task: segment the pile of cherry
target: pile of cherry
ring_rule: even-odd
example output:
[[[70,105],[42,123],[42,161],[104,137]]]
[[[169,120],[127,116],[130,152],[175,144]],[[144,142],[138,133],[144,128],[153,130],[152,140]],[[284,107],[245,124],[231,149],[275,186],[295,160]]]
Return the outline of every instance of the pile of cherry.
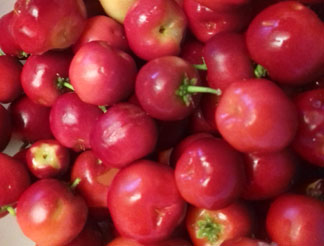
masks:
[[[22,232],[38,246],[261,246],[269,245],[288,246],[324,246],[324,240],[324,167],[324,22],[324,0],[285,1],[269,0],[104,0],[97,1],[66,0],[17,0],[13,11],[0,18],[0,47],[4,54],[0,58],[0,102],[6,106],[0,106],[0,149],[4,150],[12,138],[24,143],[16,156],[0,153],[0,217],[15,215]]]

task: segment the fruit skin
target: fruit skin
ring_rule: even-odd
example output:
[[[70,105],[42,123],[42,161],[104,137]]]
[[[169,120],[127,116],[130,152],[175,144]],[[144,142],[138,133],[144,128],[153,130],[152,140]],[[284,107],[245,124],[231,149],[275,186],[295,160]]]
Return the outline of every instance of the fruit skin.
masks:
[[[73,47],[74,53],[84,44],[93,41],[105,41],[111,46],[125,51],[129,50],[128,44],[123,26],[110,17],[102,15],[98,15],[88,19],[85,27],[80,37]]]
[[[74,239],[82,230],[86,222],[88,209],[87,206],[82,197],[73,194],[69,187],[60,181],[53,179],[43,179],[31,185],[21,196],[18,201],[17,208],[17,220],[21,229],[25,235],[36,243],[43,246],[58,245],[63,245]]]
[[[10,205],[16,202],[19,198],[22,193],[29,187],[30,183],[30,177],[28,172],[24,164],[17,160],[3,153],[0,153],[0,166],[1,170],[0,175],[0,208],[5,205]]]
[[[80,154],[75,161],[72,167],[71,174],[71,181],[72,181],[80,177],[81,181],[76,188],[76,189],[83,197],[88,204],[90,215],[101,220],[103,219],[107,219],[109,213],[107,205],[107,196],[112,182],[119,169],[109,167],[105,165],[96,157],[92,151],[85,151]]]
[[[22,94],[22,90],[20,82],[20,77],[22,69],[22,65],[16,58],[8,56],[0,56],[0,69],[1,73],[0,82],[0,102],[3,103],[8,103],[13,101],[17,98]]]
[[[221,244],[221,246],[276,246],[276,244],[271,244],[271,245],[263,241],[246,237],[242,237],[231,240],[228,240]]]
[[[175,177],[177,186],[182,197],[189,203],[197,207],[213,210],[222,208],[227,206],[237,199],[242,192],[245,184],[245,176],[242,156],[234,149],[223,140],[213,137],[201,135],[195,139],[191,139],[192,143],[185,148],[177,161],[175,169]]]
[[[50,127],[52,132],[55,137],[62,145],[66,147],[71,148],[75,151],[79,152],[90,148],[90,135],[93,127],[102,113],[102,111],[96,106],[84,103],[79,98],[75,93],[71,92],[72,93],[66,93],[60,96],[55,102],[50,111],[49,119],[50,123]]]
[[[283,193],[289,189],[293,182],[296,177],[297,171],[297,167],[298,160],[292,151],[286,149],[282,151],[278,152],[262,154],[258,153],[253,153],[245,154],[245,165],[247,176],[247,184],[244,191],[242,195],[243,198],[249,200],[259,200],[270,199],[279,195]]]
[[[186,25],[186,17],[181,7],[174,0],[157,0],[153,1],[149,0],[138,0],[127,13],[124,23],[126,34],[131,50],[139,57],[145,60],[151,60],[158,57],[176,55],[180,54],[180,44],[184,36]]]
[[[126,246],[124,245],[131,246],[148,246],[147,244],[143,244],[136,241],[135,240],[123,237],[117,237],[112,241],[105,246]],[[181,239],[170,239],[165,241],[154,243],[150,243],[149,246],[191,246],[191,245],[188,241]]]
[[[12,30],[16,41],[23,51],[32,54],[41,54],[52,49],[62,49],[67,48],[77,41],[84,27],[86,20],[86,10],[83,1],[79,0],[55,0],[51,1],[33,0],[18,0],[15,4]]]
[[[49,117],[50,113],[50,108],[35,103],[27,97],[23,96],[14,101],[9,107],[9,111],[12,119],[13,125],[13,135],[19,139],[23,141],[29,142],[33,142],[42,139],[51,139],[53,136],[50,127]]]
[[[136,160],[144,157],[154,150],[157,140],[158,133],[156,125],[153,119],[150,117],[139,107],[129,103],[118,103],[108,109],[106,113],[101,116],[95,124],[90,139],[90,144],[93,152],[104,164],[110,167],[121,168],[126,166]]]
[[[293,148],[302,158],[313,164],[324,168],[323,145],[324,139],[322,134],[324,125],[324,110],[323,106],[324,100],[324,89],[318,89],[306,91],[297,95],[294,100],[298,110],[299,121],[299,125],[297,133],[295,138],[293,142]]]
[[[245,44],[245,40],[243,35],[238,33],[230,32],[217,34],[208,41],[205,45],[203,51],[203,55],[207,68],[207,82],[210,87],[224,91],[228,87],[230,83],[240,80],[254,78],[253,67]]]
[[[226,240],[244,236],[247,236],[252,233],[254,225],[254,217],[248,206],[242,202],[235,202],[224,208],[217,210],[209,210],[193,207],[189,207],[188,213],[186,219],[186,226],[191,240],[195,246],[219,246]]]
[[[295,1],[282,1],[267,8],[262,11],[253,19],[248,28],[246,34],[246,43],[252,59],[257,63],[262,65],[268,72],[271,79],[276,82],[293,85],[301,85],[312,81],[322,74],[323,76],[324,42],[323,23],[311,9]]]
[[[132,57],[123,51],[114,48],[102,41],[93,41],[83,45],[74,56],[70,65],[69,74],[70,81],[76,93],[83,102],[96,105],[104,105],[109,106],[125,99],[132,93],[135,82],[137,70],[135,62]]]
[[[57,141],[52,139],[46,140],[40,140],[32,144],[27,150],[26,155],[26,159],[27,165],[29,169],[36,177],[40,179],[47,178],[54,178],[59,177],[66,173],[70,165],[70,154],[68,149],[64,147]]]
[[[231,1],[225,0],[226,1],[222,0],[194,0],[197,2],[211,9],[221,11],[231,10],[242,6],[243,5],[247,4],[251,1],[249,0],[229,0]]]
[[[323,203],[312,198],[310,198],[302,195],[286,194],[279,197],[273,201],[268,212],[266,223],[267,231],[272,240],[280,245],[289,246],[318,246],[324,244],[324,234],[323,230],[324,222],[324,207]]]
[[[3,151],[7,146],[11,138],[12,130],[12,120],[9,113],[5,107],[1,105],[0,106],[0,151]]]
[[[239,32],[243,30],[247,26],[250,21],[251,17],[251,11],[249,6],[244,6],[240,8],[234,9],[229,10],[231,11],[216,11],[209,8],[201,4],[194,0],[184,0],[184,10],[188,20],[188,25],[191,31],[198,40],[205,43],[211,38],[218,33],[225,32]]]
[[[123,23],[126,15],[128,11],[137,0],[99,0],[107,15],[110,16],[116,20],[121,23]]]
[[[1,49],[6,55],[20,57],[22,51],[18,44],[16,42],[13,35],[12,24],[12,19],[14,15],[14,14],[13,10],[4,15],[0,18],[0,31],[2,35],[2,37],[6,37],[0,39],[0,47]]]
[[[143,243],[149,244],[163,240],[168,238],[176,227],[181,223],[185,215],[186,206],[177,189],[174,178],[173,169],[165,165],[146,160],[140,160],[121,170],[116,176],[111,186],[108,196],[108,207],[110,211],[114,225],[117,230],[122,236],[131,238]]]
[[[225,139],[230,144],[236,149],[242,152],[274,152],[282,150],[290,144],[294,137],[297,129],[298,120],[296,108],[292,101],[283,93],[283,91],[272,82],[264,79],[249,79],[232,83],[225,91],[221,97],[217,108],[215,118],[218,129],[221,134]]]
[[[68,74],[70,63],[72,58],[69,53],[61,52],[46,52],[45,54],[39,55],[31,55],[26,61],[22,70],[21,77],[21,84],[26,95],[35,103],[40,104],[44,106],[51,107],[59,96],[66,91],[62,85],[59,85],[59,78],[66,80],[68,78]]]
[[[174,56],[166,56],[164,57],[157,58],[145,64],[139,71],[136,80],[135,90],[137,98],[142,108],[151,116],[159,120],[170,121],[182,120],[191,114],[198,103],[201,96],[197,93],[189,94],[188,104],[186,104],[182,97],[176,94],[179,89],[186,81],[200,87],[201,83],[198,73],[190,63],[181,58]]]

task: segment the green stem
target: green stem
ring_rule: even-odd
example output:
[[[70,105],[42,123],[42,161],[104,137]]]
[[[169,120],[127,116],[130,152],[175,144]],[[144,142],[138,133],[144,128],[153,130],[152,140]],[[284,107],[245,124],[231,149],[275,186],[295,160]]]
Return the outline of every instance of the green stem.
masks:
[[[199,93],[209,93],[214,94],[220,96],[221,94],[221,90],[219,89],[213,89],[208,87],[196,86],[197,82],[197,78],[193,78],[191,79],[186,75],[185,75],[182,83],[177,90],[176,93],[177,96],[181,97],[186,106],[190,106],[191,102],[192,104],[193,102],[192,94]]]
[[[205,218],[196,222],[196,228],[197,226],[196,234],[197,238],[202,239],[207,239],[210,244],[211,244],[217,241],[222,231],[222,226],[215,221],[208,215],[206,215]]]
[[[70,188],[74,190],[79,184],[81,182],[81,178],[76,178],[72,183],[70,186]]]
[[[68,88],[73,91],[74,91],[74,89],[70,82],[70,79],[69,78],[65,78],[61,77],[58,73],[57,75],[57,88],[60,88],[58,89],[63,90],[63,88]]]
[[[98,106],[105,114],[107,111],[107,110],[105,106]]]
[[[198,70],[208,71],[206,70],[208,70],[207,66],[203,57],[202,56],[203,64],[196,64],[192,65]]]
[[[187,92],[192,93],[207,93],[216,94],[216,95],[220,96],[222,92],[221,91],[220,89],[213,89],[208,87],[198,86],[193,86],[189,85],[188,87],[187,85],[187,89],[186,87]]]
[[[30,55],[24,51],[21,51],[19,55],[19,58],[24,59],[22,58],[26,58]]]
[[[5,56],[6,55],[0,48],[0,56]]]
[[[267,77],[268,73],[266,69],[261,65],[259,64],[257,64],[254,71],[254,74],[256,78],[263,78]]]
[[[7,212],[13,216],[16,216],[16,212],[14,208],[12,206],[8,205],[0,207],[0,213],[7,211]]]
[[[207,71],[208,69],[206,65],[207,64],[194,64],[193,66],[198,70],[200,70]]]

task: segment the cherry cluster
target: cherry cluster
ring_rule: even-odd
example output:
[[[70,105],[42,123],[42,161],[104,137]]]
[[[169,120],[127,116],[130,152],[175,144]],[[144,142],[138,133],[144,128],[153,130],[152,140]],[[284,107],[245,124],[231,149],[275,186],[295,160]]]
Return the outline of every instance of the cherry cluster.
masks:
[[[324,0],[281,1],[273,0],[17,0],[13,10],[0,18],[0,47],[3,53],[0,57],[0,142],[0,164],[0,217],[14,215],[23,233],[38,246],[300,246],[324,246],[324,21]],[[5,155],[9,141],[17,139],[24,144],[14,156]]]

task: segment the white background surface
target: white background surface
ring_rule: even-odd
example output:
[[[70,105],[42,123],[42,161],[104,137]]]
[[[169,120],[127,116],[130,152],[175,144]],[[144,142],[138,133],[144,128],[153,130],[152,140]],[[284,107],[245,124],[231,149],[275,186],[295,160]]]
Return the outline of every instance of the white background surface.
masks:
[[[19,227],[16,221],[15,217],[11,216],[12,215],[8,215],[0,219],[0,246],[34,246],[35,244],[24,236]],[[13,7],[15,0],[0,0],[0,16],[1,16],[6,13],[13,9]],[[12,142],[9,146],[5,151],[6,153],[11,154],[15,153],[16,148],[17,144]]]

